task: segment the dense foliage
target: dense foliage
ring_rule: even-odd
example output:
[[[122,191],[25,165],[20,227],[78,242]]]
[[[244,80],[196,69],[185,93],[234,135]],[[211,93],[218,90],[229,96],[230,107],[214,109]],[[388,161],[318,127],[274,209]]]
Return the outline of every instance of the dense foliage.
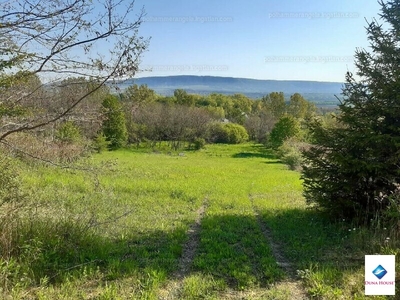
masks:
[[[310,126],[314,145],[310,150],[305,152],[305,161],[303,174],[305,190],[305,195],[308,201],[328,210],[331,215],[355,218],[361,221],[366,221],[382,213],[389,207],[399,205],[399,194],[400,174],[399,170],[400,136],[400,14],[400,0],[381,2],[382,10],[381,17],[387,24],[381,25],[375,20],[368,24],[366,29],[371,48],[370,52],[363,49],[357,49],[355,54],[358,80],[356,80],[353,74],[347,73],[345,86],[343,90],[344,100],[340,107],[340,113],[337,117],[340,125],[333,128],[326,128],[319,122],[315,122]]]
[[[112,95],[109,95],[104,99],[102,104],[104,109],[104,113],[106,117],[105,121],[104,119],[102,130],[106,138],[109,143],[109,149],[114,150],[120,148],[126,145],[128,134],[127,136],[126,122],[124,114],[122,107],[117,97]]]
[[[283,145],[284,141],[290,138],[298,136],[300,133],[300,126],[298,120],[293,117],[289,115],[281,117],[272,130],[268,137],[268,144],[271,148],[276,149]]]
[[[60,126],[57,131],[56,135],[56,139],[62,142],[67,143],[76,143],[80,141],[82,137],[79,129],[73,122],[69,121],[60,125]]]
[[[227,123],[211,123],[208,129],[208,133],[209,141],[215,143],[238,144],[242,143],[248,140],[248,135],[245,128],[239,124]]]
[[[153,146],[162,141],[168,141],[172,149],[180,148],[185,144],[193,147],[196,140],[203,139],[210,143],[241,143],[248,140],[260,143],[265,143],[269,134],[277,121],[281,118],[289,118],[297,124],[296,129],[300,130],[300,124],[306,119],[316,114],[316,107],[296,92],[286,101],[283,93],[273,92],[260,99],[251,99],[241,94],[227,95],[214,93],[209,95],[188,94],[184,89],[177,89],[172,96],[164,96],[158,95],[146,85],[138,86],[134,84],[118,95],[123,103],[128,131],[128,143],[138,145],[142,142],[150,142]],[[291,134],[280,137],[280,145],[287,138],[293,136]]]

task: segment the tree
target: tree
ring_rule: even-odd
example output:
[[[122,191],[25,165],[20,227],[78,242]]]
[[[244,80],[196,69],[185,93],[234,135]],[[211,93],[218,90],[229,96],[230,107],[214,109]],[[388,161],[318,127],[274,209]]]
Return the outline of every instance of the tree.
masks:
[[[13,120],[18,117],[27,116],[29,110],[37,109],[41,107],[41,100],[43,95],[44,95],[41,82],[38,76],[29,72],[20,71],[10,76],[6,76],[0,71],[0,76],[4,79],[0,85],[0,132],[5,131],[14,125]],[[32,91],[35,91],[35,95],[32,95]]]
[[[71,77],[60,82],[53,90],[52,96],[47,99],[49,103],[42,104],[42,109],[43,113],[60,113],[66,107],[72,105],[74,100],[77,97],[82,97],[87,94],[91,93],[66,116],[60,119],[66,119],[75,123],[80,128],[81,134],[90,139],[96,138],[99,131],[100,131],[102,122],[102,101],[110,92],[110,88],[104,85],[96,90],[95,92],[89,93],[97,86],[97,82],[92,82],[82,77]]]
[[[132,107],[136,107],[142,104],[147,104],[156,101],[157,97],[157,95],[154,90],[150,89],[147,85],[143,85],[137,86],[139,85],[135,84],[131,86],[130,86],[124,91],[122,100],[127,103],[131,104]]]
[[[75,143],[79,142],[82,138],[79,128],[72,122],[69,121],[62,124],[61,125],[58,129],[57,133],[56,134],[56,139],[64,143]]]
[[[347,73],[343,93],[344,99],[339,107],[340,113],[337,117],[340,125],[333,128],[325,128],[318,122],[311,123],[311,129],[314,145],[310,150],[305,152],[305,162],[302,176],[304,180],[305,196],[309,203],[314,203],[327,210],[333,216],[348,217],[362,221],[366,221],[380,214],[391,205],[399,205],[399,194],[400,174],[399,170],[400,160],[400,68],[400,0],[386,2],[380,1],[381,9],[381,18],[388,23],[384,26],[373,20],[366,28],[371,48],[370,52],[364,49],[357,49],[355,55],[355,63],[360,81],[356,80],[353,74]]]
[[[276,122],[275,118],[272,115],[270,111],[265,109],[260,111],[255,114],[250,115],[246,120],[244,125],[248,133],[251,140],[261,143],[265,143],[267,135],[271,131],[273,127]]]
[[[136,125],[129,128],[129,134],[133,142],[140,142],[140,140],[146,139],[153,141],[153,145],[159,141],[169,141],[172,148],[176,150],[181,146],[182,142],[186,142],[193,143],[196,139],[205,137],[207,125],[211,121],[210,113],[206,109],[195,107],[189,107],[182,105],[169,105],[158,103],[148,105],[144,106],[133,112],[131,117],[132,123]]]
[[[273,92],[268,95],[264,96],[262,99],[262,101],[265,107],[272,113],[274,117],[278,119],[282,116],[283,116],[286,110],[286,107],[285,100],[283,92]]]
[[[247,115],[251,113],[252,104],[252,100],[241,94],[233,94],[235,95],[228,96],[230,100],[230,104],[228,108],[227,106],[226,113],[226,117],[231,121],[237,123],[241,125],[245,122]]]
[[[122,109],[122,106],[119,102],[118,98],[113,95],[108,95],[104,100],[102,104],[104,109],[106,118],[103,122],[103,126],[102,130],[106,138],[109,143],[109,147],[112,151],[120,148],[126,145],[127,139],[128,137],[126,125],[125,115]]]
[[[194,104],[194,100],[185,90],[181,89],[176,89],[174,92],[174,96],[176,99],[176,103],[182,105],[192,106]]]
[[[287,113],[299,119],[302,119],[309,118],[315,113],[316,109],[315,105],[312,103],[306,100],[303,96],[298,93],[294,93],[290,98],[290,102],[287,108]]]
[[[134,84],[134,85],[128,87],[121,96],[123,102],[123,106],[125,113],[126,120],[126,124],[128,131],[128,143],[140,143],[140,138],[138,133],[142,128],[137,124],[136,124],[133,118],[136,112],[136,111],[140,110],[141,106],[150,104],[155,102],[157,98],[157,95],[154,90],[150,89],[147,85],[139,85]]]
[[[1,106],[0,143],[15,132],[32,131],[68,116],[84,100],[103,86],[107,82],[124,77],[133,77],[138,69],[139,58],[148,45],[148,41],[139,35],[138,30],[142,22],[143,10],[137,16],[134,10],[134,1],[126,0],[100,0],[96,1],[76,0],[33,1],[23,0],[1,2],[0,7],[0,99]],[[94,84],[86,93],[70,96],[67,104],[52,112],[36,110],[28,114],[20,114],[17,104],[21,106],[30,99],[41,99],[45,103],[53,103],[49,99],[55,96],[51,89],[67,84],[64,80],[72,76],[83,77]],[[27,92],[9,93],[11,88],[24,82],[25,78],[30,78],[39,75],[43,83]],[[49,92],[43,93],[43,85]]]
[[[297,120],[293,117],[289,115],[285,115],[279,119],[279,121],[275,124],[268,137],[267,142],[271,148],[276,149],[282,145],[284,141],[290,138],[298,136],[300,132],[300,126]]]

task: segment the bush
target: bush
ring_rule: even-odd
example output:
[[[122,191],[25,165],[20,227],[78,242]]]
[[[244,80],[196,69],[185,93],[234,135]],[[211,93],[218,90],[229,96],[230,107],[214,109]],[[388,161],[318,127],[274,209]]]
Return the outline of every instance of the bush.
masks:
[[[209,141],[216,143],[237,144],[242,143],[247,141],[249,137],[245,128],[239,124],[229,123],[212,123],[209,127],[208,131]]]
[[[239,144],[248,141],[249,137],[247,132],[245,128],[241,125],[232,123],[229,123],[225,125],[225,127],[228,131],[228,143],[231,144]]]
[[[77,143],[81,141],[82,140],[82,136],[80,131],[78,127],[72,122],[71,121],[67,121],[67,122],[62,123],[59,127],[56,133],[56,139],[62,142],[67,143]]]
[[[75,161],[87,153],[88,148],[85,140],[83,139],[78,143],[55,142],[48,138],[43,139],[31,133],[24,133],[20,132],[9,136],[8,139],[15,148],[3,148],[6,154],[12,157],[16,157],[30,164],[34,164],[46,162],[57,163],[66,163]]]
[[[280,118],[273,128],[267,139],[267,146],[271,147],[272,149],[276,149],[280,147],[284,142],[287,139],[298,136],[300,133],[300,126],[298,122],[294,117],[287,115]]]
[[[301,152],[294,148],[293,148],[283,156],[282,155],[281,161],[288,166],[290,170],[301,170],[301,165],[303,161],[302,155]]]
[[[108,142],[104,134],[102,133],[101,133],[97,135],[93,142],[92,146],[95,151],[99,153],[100,153],[107,150],[109,146],[110,142]]]
[[[194,147],[194,150],[199,150],[204,148],[206,144],[206,143],[205,139],[201,138],[196,138],[193,143]]]
[[[290,170],[301,170],[301,166],[304,160],[301,152],[309,148],[309,145],[303,142],[300,142],[294,138],[290,138],[283,142],[283,143],[277,150],[278,157],[280,158],[282,162],[289,166]]]

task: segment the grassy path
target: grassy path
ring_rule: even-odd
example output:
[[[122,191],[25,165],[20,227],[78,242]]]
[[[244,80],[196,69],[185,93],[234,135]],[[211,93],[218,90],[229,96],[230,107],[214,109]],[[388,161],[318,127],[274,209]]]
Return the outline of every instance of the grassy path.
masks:
[[[100,174],[93,185],[84,174],[45,169],[27,180],[46,195],[57,193],[58,197],[49,199],[49,205],[55,207],[54,214],[63,206],[65,218],[72,215],[84,220],[90,217],[94,230],[92,234],[97,243],[76,245],[80,256],[74,256],[54,267],[59,270],[55,279],[61,284],[45,286],[40,292],[43,299],[57,298],[110,299],[202,299],[244,298],[262,299],[269,298],[290,299],[290,293],[284,288],[274,288],[278,283],[284,282],[288,276],[277,263],[268,241],[265,237],[249,197],[254,188],[254,181],[259,182],[262,193],[268,193],[268,188],[281,189],[289,184],[301,189],[298,173],[287,171],[285,166],[268,157],[258,145],[236,146],[218,145],[199,152],[188,152],[183,156],[148,152],[148,150],[110,152],[95,157],[93,164],[107,164],[107,170]],[[83,268],[76,268],[73,274],[66,268],[86,263]],[[295,201],[301,201],[297,194]],[[114,216],[122,216],[112,221]]]
[[[249,199],[249,193],[252,189],[254,178],[264,178],[274,176],[278,173],[274,169],[284,170],[284,166],[272,163],[269,167],[272,172],[268,174],[261,172],[260,164],[265,164],[266,155],[259,152],[257,147],[250,148],[248,152],[223,152],[224,148],[222,147],[215,152],[210,160],[219,159],[224,164],[214,164],[214,170],[207,176],[216,176],[210,186],[209,204],[206,213],[202,219],[199,246],[193,262],[191,272],[181,279],[178,284],[174,280],[175,286],[173,296],[177,299],[196,299],[200,298],[213,299],[277,299],[291,299],[295,298],[300,299],[304,293],[298,283],[288,279],[293,274],[285,274],[285,268],[278,264],[270,244],[271,240],[266,239],[264,229],[261,225],[261,220],[257,215],[255,208]],[[252,163],[254,167],[245,168]],[[219,176],[218,172],[223,172],[223,176]],[[208,183],[205,179],[202,186]]]
[[[165,300],[172,299],[179,299],[179,295],[183,288],[183,283],[185,279],[189,274],[200,242],[199,237],[201,226],[201,222],[206,210],[207,203],[206,198],[203,204],[198,210],[196,219],[195,223],[191,224],[187,232],[187,240],[182,248],[182,253],[179,259],[178,265],[172,276],[171,275],[172,279],[169,283],[163,290],[159,292],[158,298]]]
[[[4,269],[0,263],[0,274],[11,274],[6,279],[12,290],[0,292],[4,299],[97,299],[101,300],[128,299],[300,299],[306,294],[322,299],[363,299],[363,257],[369,250],[397,254],[397,248],[386,241],[382,249],[379,243],[371,243],[371,233],[346,228],[346,224],[330,224],[314,212],[306,209],[299,174],[291,171],[264,152],[262,147],[253,145],[212,145],[199,152],[187,152],[183,155],[152,152],[146,149],[106,152],[91,159],[91,166],[107,165],[98,175],[43,167],[25,176],[26,184],[35,188],[40,205],[35,213],[35,219],[28,219],[28,228],[20,235],[28,242],[22,246],[23,254],[15,259],[16,269]],[[302,278],[295,277],[298,269]]]
[[[290,291],[290,298],[295,299],[308,299],[308,296],[304,288],[302,283],[297,274],[296,269],[293,265],[283,254],[282,245],[278,243],[274,239],[271,231],[263,221],[259,211],[254,205],[253,195],[249,194],[249,199],[252,204],[257,220],[266,240],[267,240],[271,248],[274,257],[277,263],[285,272],[288,278],[282,283],[279,284],[284,287]]]

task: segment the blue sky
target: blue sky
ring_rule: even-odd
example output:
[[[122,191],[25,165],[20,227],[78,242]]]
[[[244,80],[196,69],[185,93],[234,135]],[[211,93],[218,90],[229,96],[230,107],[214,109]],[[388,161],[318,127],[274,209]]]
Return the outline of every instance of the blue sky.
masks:
[[[137,9],[144,5],[147,14],[146,21],[140,28],[140,33],[146,37],[151,37],[149,50],[144,54],[141,65],[142,69],[152,69],[152,72],[141,72],[136,76],[199,75],[228,76],[261,79],[332,81],[344,82],[346,70],[355,71],[353,57],[356,47],[368,48],[368,43],[365,29],[366,21],[378,16],[380,7],[376,0],[253,0],[249,1],[227,0],[136,0]]]

